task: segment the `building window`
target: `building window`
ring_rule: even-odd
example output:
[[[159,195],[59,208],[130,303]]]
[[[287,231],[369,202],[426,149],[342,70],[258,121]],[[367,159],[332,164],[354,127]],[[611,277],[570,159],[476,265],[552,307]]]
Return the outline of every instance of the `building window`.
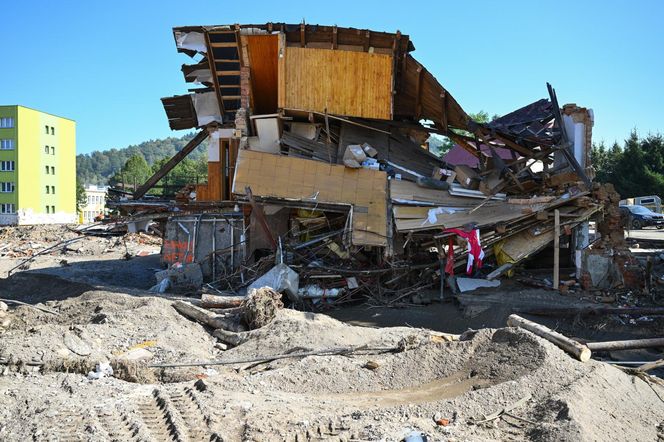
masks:
[[[51,135],[54,135],[55,133],[55,128],[51,126],[50,131],[51,131]]]
[[[55,186],[51,186],[51,194],[55,194]]]
[[[53,206],[49,206],[51,207],[51,213],[54,214],[55,212],[55,206],[51,205]]]
[[[46,145],[44,150],[45,154],[48,154],[49,152],[49,146]]]
[[[12,117],[3,117],[1,118],[0,119],[0,128],[13,128],[14,126],[14,118]]]
[[[1,161],[0,164],[0,171],[14,171],[15,169],[15,162],[13,161]]]
[[[5,193],[10,193],[14,192],[15,188],[15,186],[13,182],[3,182],[1,183],[0,184],[0,192]]]
[[[45,132],[48,136],[49,132],[49,126],[47,125],[45,125]]]
[[[4,139],[0,140],[0,149],[3,150],[13,150],[14,148],[14,140],[12,139]]]
[[[15,211],[14,204],[6,203],[4,204],[0,204],[0,213],[5,214],[11,214],[15,213]]]
[[[55,147],[53,146],[51,146],[50,149],[52,155],[55,155]]]
[[[48,174],[49,174],[49,166],[45,166],[45,173]]]
[[[53,166],[50,167],[51,171],[51,174],[54,175],[55,173],[55,167]]]
[[[46,212],[48,214],[50,214],[50,206],[46,205],[48,206],[45,206]]]
[[[46,192],[46,194],[49,194],[50,192],[50,188],[47,184],[47,186],[45,186]]]

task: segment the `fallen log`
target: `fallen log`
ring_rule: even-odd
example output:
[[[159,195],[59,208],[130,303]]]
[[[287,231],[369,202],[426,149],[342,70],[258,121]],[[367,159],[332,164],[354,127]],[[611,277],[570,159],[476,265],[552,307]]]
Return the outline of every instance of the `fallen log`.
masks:
[[[519,313],[540,316],[579,316],[608,315],[614,314],[621,315],[664,315],[664,307],[592,307],[581,306],[577,307],[546,308],[518,309]]]
[[[589,342],[585,344],[591,351],[601,351],[620,350],[644,348],[664,347],[664,338],[651,338],[647,339],[640,339],[616,341],[594,342]]]
[[[513,327],[519,327],[529,331],[551,342],[574,356],[582,362],[588,361],[591,356],[591,350],[586,346],[546,327],[542,325],[526,319],[514,314],[508,316],[507,325]]]
[[[237,346],[242,344],[247,341],[251,338],[251,332],[234,332],[220,328],[213,331],[213,336],[225,343],[233,346]]]
[[[664,366],[664,359],[660,359],[660,360],[655,361],[644,364],[638,367],[637,368],[636,370],[640,372],[644,372],[658,368]]]
[[[207,308],[226,308],[239,307],[246,298],[245,296],[221,296],[209,294],[202,294],[200,301],[202,307]]]
[[[215,314],[204,309],[183,301],[174,301],[173,306],[179,313],[188,318],[215,329],[236,329],[237,325],[229,318]]]

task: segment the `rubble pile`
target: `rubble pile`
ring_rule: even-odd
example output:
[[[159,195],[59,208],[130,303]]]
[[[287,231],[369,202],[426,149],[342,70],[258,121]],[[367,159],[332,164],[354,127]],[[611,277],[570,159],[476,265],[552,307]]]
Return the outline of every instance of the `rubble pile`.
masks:
[[[426,68],[413,57],[414,46],[407,35],[367,30],[363,33],[351,28],[270,22],[264,25],[194,26],[173,29],[177,50],[199,60],[183,70],[186,82],[199,82],[207,87],[161,99],[172,130],[198,129],[195,138],[132,194],[109,203],[137,224],[161,220],[164,236],[162,263],[173,268],[198,263],[207,291],[241,297],[252,289],[267,286],[286,295],[292,305],[317,310],[361,300],[373,304],[393,305],[423,302],[422,293],[429,290],[441,302],[457,292],[498,285],[525,262],[548,248],[554,251],[553,275],[538,282],[540,286],[567,293],[571,287],[596,288],[599,283],[640,289],[636,270],[616,270],[634,265],[627,252],[599,246],[590,249],[589,222],[605,217],[608,230],[600,229],[601,241],[614,243],[619,233],[616,219],[618,199],[612,189],[594,185],[589,152],[592,144],[593,110],[573,104],[560,105],[553,87],[547,83],[547,96],[489,122],[475,122]],[[145,193],[203,141],[208,140],[208,182],[187,185],[172,202],[144,198]],[[607,271],[621,276],[607,279],[585,268],[599,260],[607,261]],[[440,157],[430,147],[444,135],[454,146]],[[574,278],[561,277],[561,266],[574,267]],[[229,70],[209,70],[220,56]],[[365,75],[339,77],[338,72],[369,72]],[[370,95],[356,95],[356,90],[372,90]]]

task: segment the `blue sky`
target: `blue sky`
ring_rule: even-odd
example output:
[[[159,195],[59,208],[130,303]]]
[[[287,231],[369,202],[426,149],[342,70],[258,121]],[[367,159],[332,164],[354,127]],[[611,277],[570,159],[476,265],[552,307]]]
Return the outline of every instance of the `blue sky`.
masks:
[[[664,132],[664,32],[661,22],[664,11],[664,1],[558,1],[554,2],[500,1],[363,2],[338,0],[332,3],[255,1],[111,1],[24,1],[3,1],[0,52],[0,104],[21,104],[77,120],[79,153],[125,146],[150,139],[182,134],[170,131],[159,98],[184,93],[189,85],[181,78],[180,65],[191,59],[176,52],[171,31],[174,26],[206,24],[285,22],[338,25],[409,34],[416,47],[413,56],[425,65],[468,112],[484,111],[501,115],[547,95],[545,84],[549,80],[557,90],[560,103],[572,102],[595,109],[594,140],[622,141],[634,127],[642,134]]]

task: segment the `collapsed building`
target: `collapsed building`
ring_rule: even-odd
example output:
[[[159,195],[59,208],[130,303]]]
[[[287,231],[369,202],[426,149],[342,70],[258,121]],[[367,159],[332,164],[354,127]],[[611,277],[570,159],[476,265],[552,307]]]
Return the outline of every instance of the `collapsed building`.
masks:
[[[322,25],[269,23],[258,25],[188,26],[173,29],[177,51],[192,57],[193,63],[181,66],[185,81],[196,85],[189,94],[161,98],[172,130],[198,130],[194,138],[131,196],[112,203],[138,223],[166,218],[162,259],[167,264],[198,263],[210,287],[222,292],[237,292],[253,284],[277,285],[295,301],[305,300],[342,302],[363,295],[387,302],[403,299],[425,288],[440,290],[440,295],[456,284],[444,276],[462,272],[473,274],[483,261],[497,261],[489,280],[512,270],[513,266],[555,242],[553,289],[558,287],[557,273],[561,236],[579,281],[598,284],[625,284],[625,277],[611,265],[623,245],[610,229],[623,231],[613,212],[601,229],[604,245],[590,247],[588,220],[618,202],[610,188],[594,185],[589,155],[594,117],[592,110],[572,104],[560,106],[554,89],[548,84],[548,96],[485,124],[474,121],[433,75],[411,55],[416,50],[408,35]],[[180,161],[207,139],[208,153],[208,182],[185,187],[174,201],[156,201],[144,195]],[[429,142],[440,134],[456,143],[449,155],[442,158],[429,151]],[[596,264],[601,258],[603,273],[588,269],[589,260]]]

